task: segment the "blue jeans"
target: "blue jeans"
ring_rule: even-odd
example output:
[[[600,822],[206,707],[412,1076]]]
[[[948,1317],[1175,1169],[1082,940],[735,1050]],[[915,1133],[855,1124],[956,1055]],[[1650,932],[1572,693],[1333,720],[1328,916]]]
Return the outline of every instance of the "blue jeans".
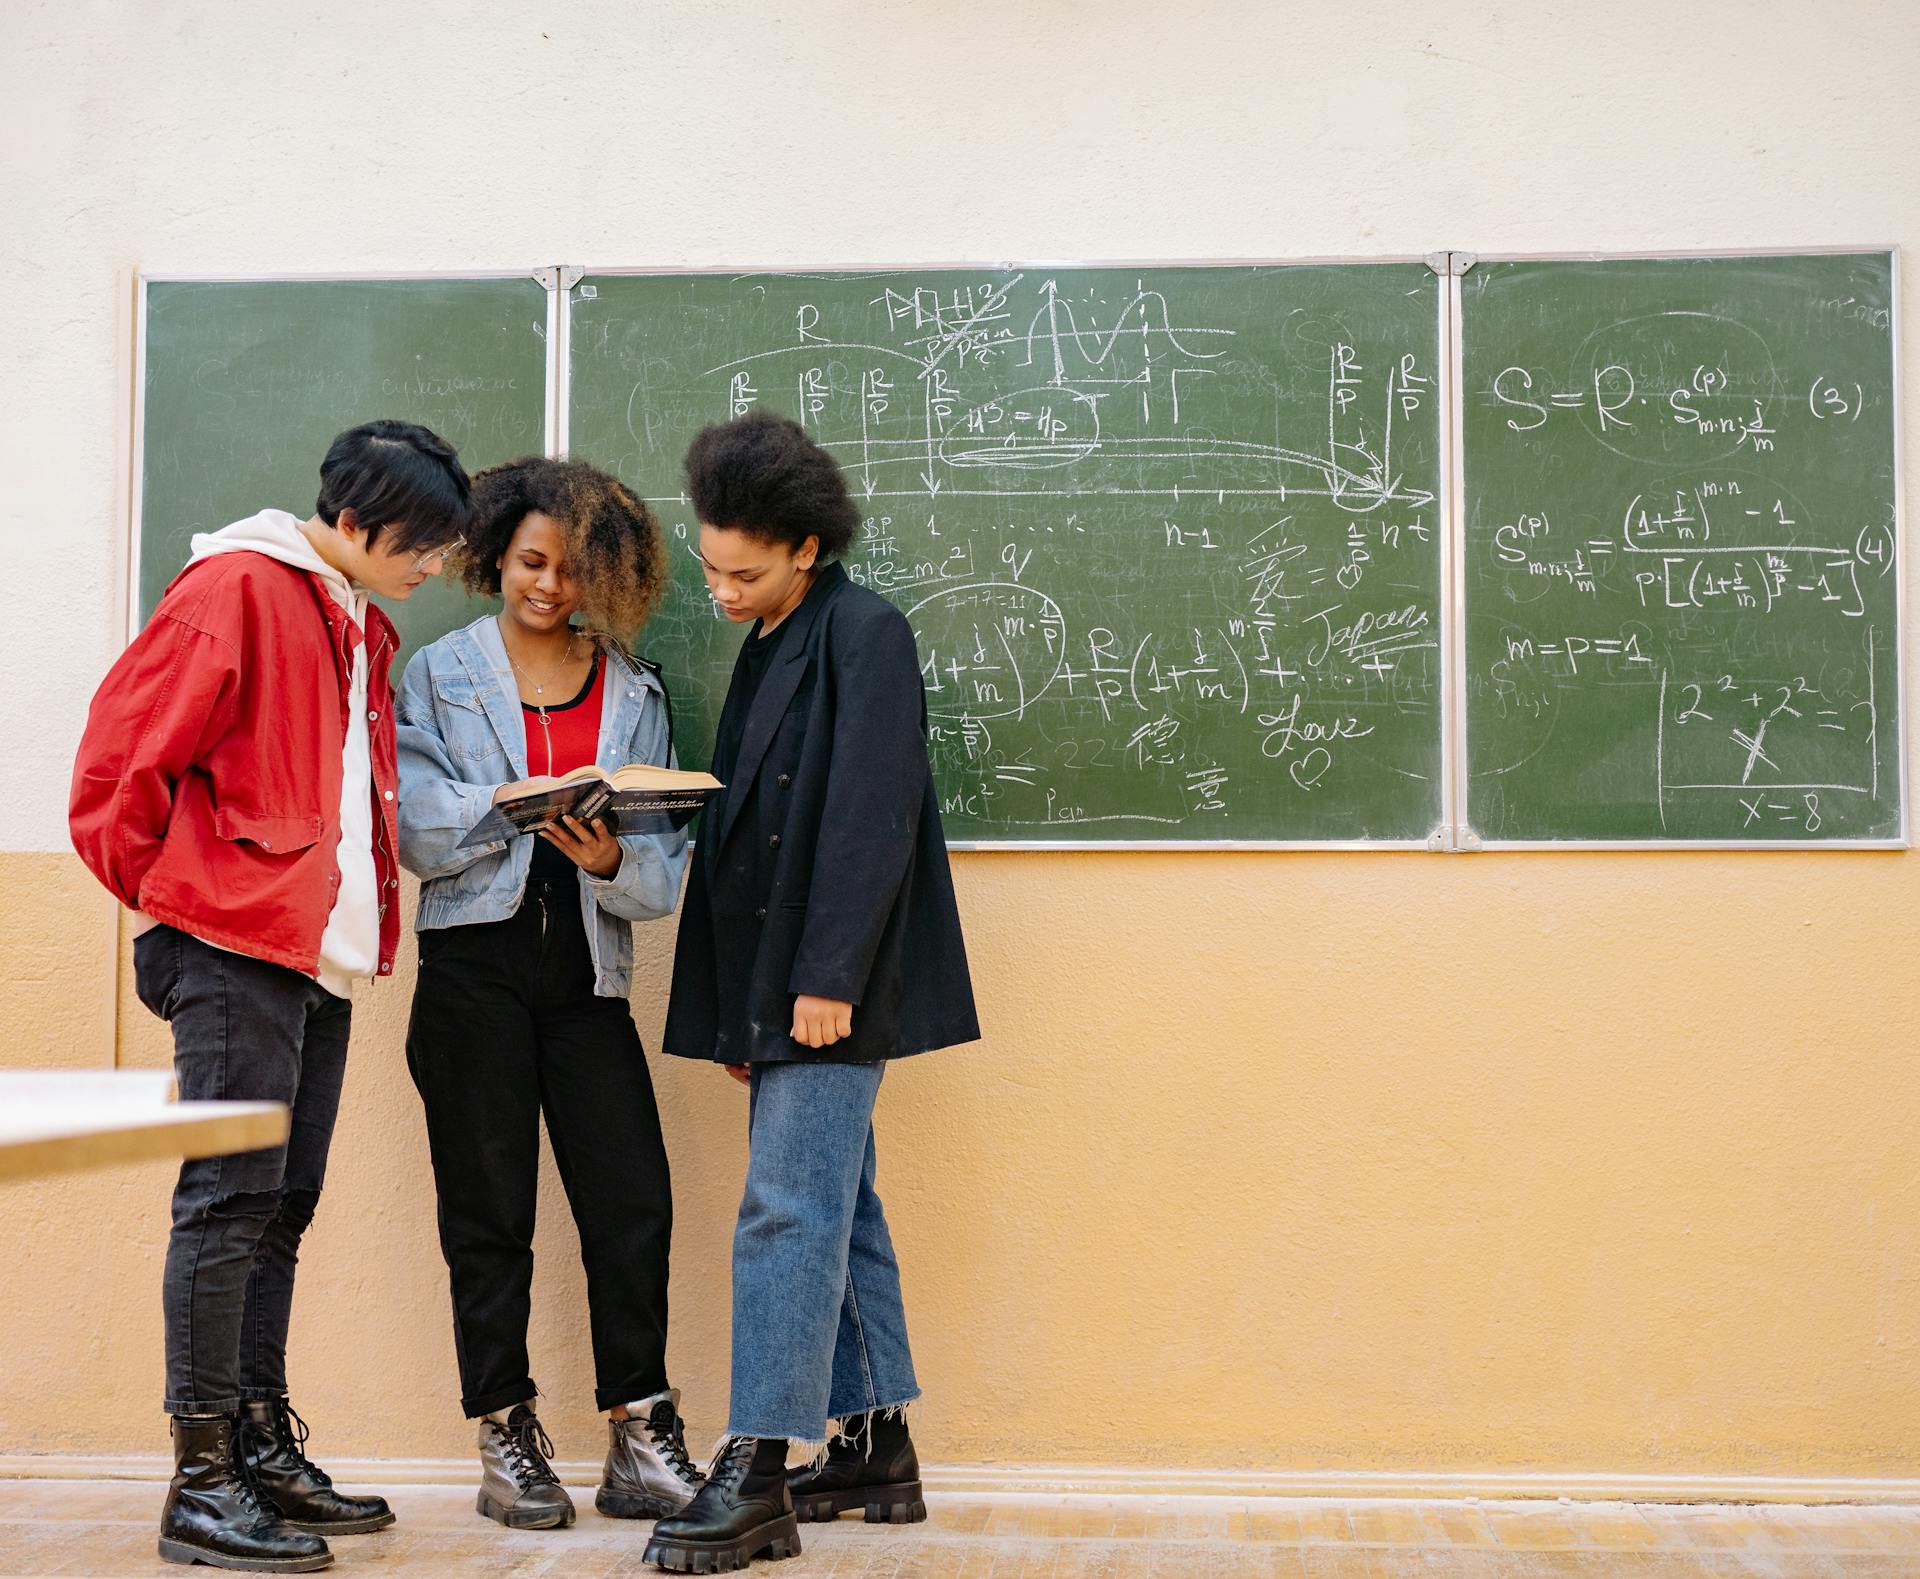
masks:
[[[901,1406],[920,1396],[910,1356],[898,1269],[880,1198],[874,1188],[876,1159],[872,1114],[885,1065],[796,1062],[751,1065],[749,1169],[734,1241],[730,1434],[818,1444],[826,1440],[828,1420],[845,1421],[878,1408]]]

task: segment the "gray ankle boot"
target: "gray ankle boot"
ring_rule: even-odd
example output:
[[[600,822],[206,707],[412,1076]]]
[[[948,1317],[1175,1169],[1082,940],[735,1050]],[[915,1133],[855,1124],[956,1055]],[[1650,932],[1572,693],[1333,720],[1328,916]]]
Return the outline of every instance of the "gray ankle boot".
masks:
[[[570,1526],[575,1520],[575,1508],[549,1463],[553,1448],[530,1405],[522,1404],[512,1409],[505,1427],[490,1419],[480,1421],[478,1435],[483,1477],[476,1504],[476,1511],[513,1529],[540,1529]]]
[[[670,1390],[629,1406],[629,1419],[610,1421],[610,1446],[595,1506],[604,1515],[617,1518],[662,1518],[681,1511],[699,1490],[705,1479],[686,1453],[683,1421],[678,1412],[679,1390]]]

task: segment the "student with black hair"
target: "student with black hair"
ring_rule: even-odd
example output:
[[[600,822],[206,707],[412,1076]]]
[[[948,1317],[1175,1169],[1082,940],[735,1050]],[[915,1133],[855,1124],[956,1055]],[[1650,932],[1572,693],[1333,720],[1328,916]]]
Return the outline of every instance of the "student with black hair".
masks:
[[[415,424],[376,420],[339,435],[322,461],[320,496],[309,519],[271,509],[192,540],[192,558],[96,692],[76,761],[70,795],[70,834],[88,868],[139,918],[134,981],[143,1004],[171,1024],[180,1097],[275,1100],[292,1109],[287,1142],[232,1156],[186,1160],[178,1175],[164,1278],[167,1410],[171,1416],[176,1468],[162,1515],[159,1554],[168,1561],[254,1570],[310,1572],[333,1561],[324,1536],[377,1529],[394,1522],[382,1498],[343,1496],[305,1455],[306,1428],[288,1402],[285,1353],[299,1244],[318,1203],[344,1075],[355,980],[391,973],[398,937],[395,735],[389,673],[398,637],[368,593],[403,601],[460,542],[471,510],[469,481],[449,443]]]
[[[927,713],[913,630],[892,603],[852,582],[839,564],[859,519],[836,462],[795,423],[760,410],[700,433],[685,463],[706,581],[722,615],[748,629],[718,725],[712,770],[726,788],[703,812],[679,932],[664,1047],[669,1054],[718,1062],[749,1087],[749,1169],[734,1240],[732,1378],[728,1434],[693,1504],[657,1525],[645,1557],[671,1570],[705,1572],[799,1552],[796,1522],[863,1507],[870,1521],[905,1522],[926,1517],[905,1408],[917,1395],[894,1252],[876,1186],[873,1110],[887,1061],[978,1038],[974,1000],[926,747]],[[788,1475],[790,1447],[810,1460]]]
[[[515,1529],[571,1525],[576,1510],[550,1465],[551,1445],[537,1417],[527,1345],[541,1115],[577,1226],[586,1274],[599,1408],[609,1413],[609,1449],[595,1507],[610,1517],[657,1517],[684,1507],[700,1484],[665,1367],[671,1188],[655,1095],[629,1005],[634,922],[671,913],[686,863],[686,835],[676,829],[616,836],[598,821],[467,845],[506,782],[590,766],[671,765],[670,710],[659,672],[629,649],[669,579],[665,549],[652,511],[618,480],[580,461],[530,457],[480,473],[474,482],[475,521],[457,567],[469,591],[500,598],[503,607],[421,649],[407,665],[400,696],[400,860],[424,881],[416,920],[421,960],[407,1042],[408,1066],[424,1104],[452,1302],[463,1411],[476,1422],[482,1474],[477,1511]]]

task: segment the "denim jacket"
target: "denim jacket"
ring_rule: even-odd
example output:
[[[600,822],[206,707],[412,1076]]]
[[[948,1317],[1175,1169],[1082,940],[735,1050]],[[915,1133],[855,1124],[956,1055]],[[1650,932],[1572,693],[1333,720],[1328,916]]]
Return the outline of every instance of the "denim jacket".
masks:
[[[397,702],[400,862],[423,881],[415,926],[419,931],[507,919],[517,911],[524,895],[532,854],[532,836],[459,849],[461,839],[490,811],[499,784],[528,776],[524,713],[496,620],[487,615],[417,651],[406,667]],[[599,996],[625,997],[631,988],[632,921],[665,917],[674,909],[687,859],[686,835],[676,831],[622,836],[622,864],[607,880],[579,872],[582,906]],[[653,669],[605,649],[606,671],[597,763],[608,770],[633,762],[672,765],[668,709],[663,685]]]

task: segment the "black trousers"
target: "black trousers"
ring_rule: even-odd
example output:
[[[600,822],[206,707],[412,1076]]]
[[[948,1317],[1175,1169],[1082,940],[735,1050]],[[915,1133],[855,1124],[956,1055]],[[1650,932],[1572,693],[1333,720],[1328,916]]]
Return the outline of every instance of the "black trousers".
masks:
[[[177,1177],[163,1283],[166,1361],[165,1408],[171,1413],[232,1413],[245,1400],[269,1398],[287,1391],[285,1355],[299,1245],[317,1207],[341,1094],[351,1022],[351,1004],[291,969],[209,945],[164,924],[141,935],[134,946],[136,992],[145,1006],[171,1024],[180,1097],[184,1100],[272,1100],[289,1104],[292,1128],[285,1144],[239,1154],[185,1160]]]
[[[450,1274],[456,1351],[465,1414],[475,1418],[535,1396],[526,1345],[532,1279],[540,1118],[542,1114],[579,1236],[586,1277],[599,1408],[603,1410],[664,1390],[671,1196],[668,1166],[650,1074],[626,1000],[597,997],[576,878],[556,883],[530,880],[520,910],[508,920],[421,932],[421,960],[407,1043],[408,1066],[423,1101],[439,1204],[439,1236]]]

